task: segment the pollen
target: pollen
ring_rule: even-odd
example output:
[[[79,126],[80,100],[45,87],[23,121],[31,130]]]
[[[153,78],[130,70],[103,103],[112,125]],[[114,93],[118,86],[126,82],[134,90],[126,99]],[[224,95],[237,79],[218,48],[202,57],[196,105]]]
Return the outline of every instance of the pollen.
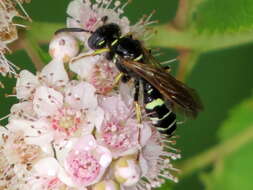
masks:
[[[81,117],[81,113],[78,111],[71,110],[70,108],[64,108],[58,112],[52,119],[51,122],[52,128],[56,130],[57,131],[65,133],[66,135],[70,135],[77,131],[79,127],[79,124],[83,121]]]
[[[72,127],[75,123],[75,118],[72,116],[65,116],[67,117],[62,117],[64,118],[60,119],[59,124],[60,127],[67,129]]]

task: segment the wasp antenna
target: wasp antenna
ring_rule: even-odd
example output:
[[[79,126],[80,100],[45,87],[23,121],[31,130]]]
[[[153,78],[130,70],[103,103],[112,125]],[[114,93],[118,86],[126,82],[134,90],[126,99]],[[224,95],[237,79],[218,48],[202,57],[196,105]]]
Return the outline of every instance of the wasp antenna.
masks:
[[[56,35],[63,32],[82,32],[93,33],[93,31],[86,30],[81,28],[63,28],[58,30],[55,32],[55,36]]]

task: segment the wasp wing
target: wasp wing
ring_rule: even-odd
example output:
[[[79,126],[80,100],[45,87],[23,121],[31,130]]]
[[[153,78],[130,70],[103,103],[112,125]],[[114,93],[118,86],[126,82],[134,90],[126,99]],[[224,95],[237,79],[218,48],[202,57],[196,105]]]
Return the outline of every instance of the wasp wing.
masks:
[[[177,80],[163,69],[161,67],[157,67],[153,64],[149,64],[136,62],[129,60],[121,59],[121,63],[124,65],[139,76],[147,81],[155,87],[165,98],[172,102],[174,107],[178,107],[182,109],[188,115],[194,117],[196,117],[198,113],[202,108],[202,104],[201,104],[197,95],[197,94],[194,89],[189,88],[183,83]]]
[[[154,58],[150,52],[150,51],[143,47],[142,46],[144,61],[144,63],[147,63],[153,65],[155,67],[162,69],[162,67],[160,63]]]

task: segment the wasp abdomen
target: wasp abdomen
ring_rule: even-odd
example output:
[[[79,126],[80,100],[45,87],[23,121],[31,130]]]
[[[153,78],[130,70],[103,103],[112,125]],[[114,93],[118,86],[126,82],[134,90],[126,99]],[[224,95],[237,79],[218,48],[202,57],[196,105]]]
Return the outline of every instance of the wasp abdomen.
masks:
[[[145,108],[146,112],[149,116],[153,123],[161,133],[165,134],[170,135],[174,132],[177,126],[176,125],[176,114],[172,112],[172,108],[171,110],[168,106],[166,106],[165,102],[162,97],[162,96],[157,89],[155,89],[152,85],[145,81],[143,82],[144,100]]]

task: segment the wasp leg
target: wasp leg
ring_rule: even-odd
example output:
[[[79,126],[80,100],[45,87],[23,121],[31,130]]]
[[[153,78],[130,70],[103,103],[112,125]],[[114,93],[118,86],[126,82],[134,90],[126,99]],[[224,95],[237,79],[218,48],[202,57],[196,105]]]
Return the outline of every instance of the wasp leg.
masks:
[[[88,54],[86,53],[82,53],[78,56],[73,58],[71,61],[71,63],[72,63],[82,58],[85,58],[86,57],[99,55],[106,52],[110,52],[110,49],[106,48],[102,48],[102,49],[95,50],[94,52]]]
[[[134,104],[135,102],[135,108],[136,116],[138,123],[142,123],[141,107],[138,102],[135,101]]]
[[[117,75],[114,80],[113,84],[113,88],[116,88],[118,86],[119,82],[122,78],[124,75],[125,74],[121,72],[118,74]]]
[[[142,121],[141,107],[139,103],[138,104],[139,96],[139,81],[137,80],[135,80],[135,87],[134,100],[135,108],[136,116],[138,123],[141,123]]]

